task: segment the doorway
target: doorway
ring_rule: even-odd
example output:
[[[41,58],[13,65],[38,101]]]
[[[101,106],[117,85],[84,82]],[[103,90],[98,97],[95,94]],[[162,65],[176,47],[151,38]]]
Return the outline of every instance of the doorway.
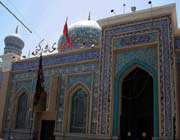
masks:
[[[135,68],[123,79],[122,84],[121,108],[120,121],[120,139],[123,140],[151,140],[154,135],[153,132],[153,115],[153,79],[151,75],[147,72],[140,68]]]
[[[53,120],[42,120],[41,131],[41,133],[40,140],[55,140],[54,131],[55,125],[55,121]]]

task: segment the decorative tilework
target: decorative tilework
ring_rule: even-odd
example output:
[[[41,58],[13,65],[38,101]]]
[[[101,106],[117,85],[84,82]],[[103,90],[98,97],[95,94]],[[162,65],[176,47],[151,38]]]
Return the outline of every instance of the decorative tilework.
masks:
[[[62,133],[64,132],[64,97],[66,89],[70,88],[74,84],[80,82],[84,83],[89,88],[92,93],[92,102],[91,125],[90,130],[91,134],[100,134],[109,135],[110,133],[111,114],[110,114],[112,106],[112,94],[113,80],[112,73],[114,72],[112,68],[113,62],[113,49],[129,47],[134,47],[134,45],[139,45],[153,43],[158,43],[157,49],[153,48],[147,48],[135,49],[130,51],[117,54],[117,60],[115,66],[115,71],[116,73],[130,61],[135,60],[143,61],[144,62],[155,68],[157,67],[157,60],[159,65],[160,97],[160,116],[161,120],[160,132],[159,136],[166,136],[170,137],[173,135],[172,126],[172,104],[173,100],[172,96],[174,93],[173,64],[174,66],[173,53],[172,30],[171,19],[168,15],[164,17],[161,17],[150,20],[137,21],[133,23],[129,23],[121,25],[115,25],[111,27],[107,27],[102,33],[102,46],[100,56],[98,51],[91,50],[80,54],[64,55],[56,55],[49,57],[44,57],[43,62],[43,66],[49,66],[61,64],[69,64],[75,62],[79,62],[87,60],[100,60],[100,73],[99,70],[99,65],[95,63],[71,65],[63,67],[50,68],[44,72],[45,78],[45,86],[47,91],[51,87],[52,75],[60,75],[60,89],[58,97],[58,110],[56,122],[56,127],[55,131]],[[38,59],[32,59],[34,60],[21,61],[13,64],[13,71],[28,70],[24,73],[13,73],[12,87],[9,95],[11,96],[14,91],[18,91],[22,86],[31,93],[34,93],[36,82],[36,78],[37,74],[30,71],[38,68]],[[81,31],[77,31],[74,42],[76,46],[81,45],[84,40],[89,46],[92,42],[96,44],[99,34],[95,32],[95,35],[87,36],[81,40]],[[67,81],[66,75],[72,74],[76,74],[81,73],[78,75],[69,77]],[[90,74],[83,75],[84,72],[94,73],[93,76]],[[176,39],[176,46],[179,46],[179,41]],[[12,105],[8,110],[13,110]],[[91,38],[91,43],[87,38]],[[157,53],[158,52],[159,56],[157,59]],[[12,98],[8,101],[11,102]],[[31,116],[29,112],[29,118]]]
[[[18,100],[18,106],[16,118],[16,128],[21,129],[26,129],[27,114],[28,110],[28,97],[25,93],[21,95]]]
[[[67,84],[66,88],[68,89],[74,85],[76,83],[81,82],[86,85],[90,90],[92,86],[92,84],[93,78],[92,73],[88,74],[85,74],[81,73],[83,74],[73,75],[68,76]]]
[[[0,72],[0,89],[3,81],[3,74],[4,73]]]
[[[12,116],[14,116],[17,108],[16,103],[17,100],[19,95],[23,94],[21,93],[26,93],[27,97],[28,95],[28,99],[29,99],[31,95],[30,94],[32,90],[32,81],[30,79],[22,80],[22,82],[19,78],[20,81],[16,81],[12,79],[11,86],[11,87],[8,91],[8,96],[7,103],[8,101],[6,115],[6,125],[4,126],[8,127],[8,125],[12,125],[13,121],[12,119],[11,121]],[[30,113],[31,112],[27,111],[26,122],[26,124],[23,124],[27,127],[25,128],[29,128],[30,126],[29,122],[30,118]],[[28,111],[30,106],[29,105],[29,100],[28,103]]]
[[[92,45],[98,46],[100,43],[101,32],[101,28],[97,22],[93,20],[86,20],[84,21],[80,21],[73,24],[69,27],[69,35],[71,39],[73,47],[74,48],[66,47],[64,51],[67,51],[73,49],[77,49],[82,47],[84,48],[88,48]],[[66,40],[64,36],[62,34],[61,36],[58,43],[59,49],[58,47],[59,51],[64,44],[65,44]]]
[[[58,103],[59,105],[58,113],[57,118],[56,131],[59,132],[63,133],[64,129],[63,131],[64,109],[64,95],[66,94],[65,91],[70,87],[75,84],[81,82],[91,89],[89,90],[92,92],[93,96],[92,95],[93,100],[92,107],[92,113],[91,133],[94,134],[96,133],[97,119],[97,101],[98,83],[98,77],[92,75],[92,71],[97,71],[98,73],[98,65],[96,64],[85,64],[81,65],[78,65],[74,67],[72,66],[66,68],[60,69],[59,70],[60,76],[61,74],[60,90],[60,94]],[[76,74],[74,75],[70,75],[66,83],[66,75],[68,75],[69,74]],[[83,74],[84,72],[88,72],[87,74]]]
[[[140,48],[142,49],[138,49],[134,51],[131,51],[120,53],[117,54],[116,61],[118,63],[114,64],[117,66],[115,66],[116,70],[115,69],[116,74],[127,64],[136,60],[139,61],[140,61],[147,64],[152,67],[152,68],[157,70],[157,48]]]
[[[16,81],[13,81],[13,91],[11,91],[15,94],[18,94],[16,93],[21,92],[22,87],[24,91],[25,90],[29,93],[31,94],[32,90],[32,80],[28,80],[30,79],[26,80]]]
[[[111,27],[107,27],[103,32],[102,38],[101,59],[101,65],[102,69],[101,74],[100,81],[102,81],[100,89],[100,92],[102,95],[99,100],[100,103],[98,120],[101,122],[98,126],[98,131],[102,134],[107,134],[111,131],[109,129],[110,123],[109,125],[110,114],[109,114],[111,106],[110,102],[106,102],[109,100],[112,89],[112,84],[111,86],[112,80],[112,44],[111,44],[113,37],[117,36],[121,36],[122,33],[127,33],[131,34],[132,33],[136,34],[139,31],[144,32],[149,31],[147,32],[154,31],[159,32],[158,40],[159,40],[159,50],[160,78],[160,86],[161,110],[160,115],[161,117],[160,136],[169,136],[169,137],[173,136],[172,119],[172,108],[171,103],[173,99],[171,97],[174,93],[174,83],[173,64],[174,66],[173,54],[172,31],[171,19],[170,16],[161,17],[151,20],[145,20],[137,22],[120,25],[115,25]],[[137,44],[140,41],[142,44],[141,38],[137,38],[140,40],[133,42]]]
[[[92,95],[93,100],[92,107],[92,122],[91,133],[94,134],[96,133],[97,119],[97,106],[98,84],[98,72],[99,74],[98,67],[98,63],[86,63],[88,64],[83,64],[71,65],[64,67],[59,67],[47,69],[48,70],[44,69],[45,83],[44,83],[47,90],[49,89],[50,90],[52,78],[51,77],[56,74],[60,75],[60,91],[57,104],[59,105],[57,118],[56,123],[56,129],[55,131],[59,132],[63,132],[64,103],[64,99],[65,89],[70,87],[73,83],[77,83],[80,81],[82,82],[89,87],[92,87],[90,88],[93,92],[93,97]],[[16,88],[16,82],[20,82],[18,87],[21,85],[33,93],[34,93],[36,84],[36,80],[37,72],[29,71],[27,71],[23,73],[17,73],[13,74],[13,84]],[[65,75],[70,75],[73,73],[77,73],[81,74],[78,76],[74,76],[70,77],[68,85],[64,84],[66,83]],[[23,81],[28,81],[29,78],[31,82],[32,83],[28,83],[24,82],[23,84]],[[93,76],[92,74],[93,70],[97,76]],[[23,64],[22,70],[27,69],[23,67],[26,65],[24,64]],[[88,75],[84,75],[85,72],[88,72]],[[29,118],[31,117],[31,113],[29,113]],[[13,92],[14,88],[13,87],[11,92]],[[31,123],[29,123],[30,127]],[[45,59],[44,62],[46,62]],[[91,84],[91,85],[88,84],[92,83]],[[44,66],[46,65],[45,63]]]
[[[180,37],[176,37],[178,38],[175,38],[175,47],[179,49],[180,47]]]
[[[57,55],[50,57],[44,57],[43,62],[43,66],[49,66],[61,64],[66,64],[76,62],[84,61],[88,60],[97,59],[99,58],[99,52],[97,51],[87,51],[89,52],[84,52],[80,54],[63,55]],[[22,61],[23,62],[13,64],[13,70],[28,70],[37,69],[39,60],[37,59],[32,60]]]
[[[14,74],[12,76],[13,81],[21,81],[34,78],[37,74],[36,72],[25,72],[23,73],[24,72],[20,73]]]
[[[86,92],[81,89],[77,91],[75,91],[77,92],[73,95],[71,103],[71,110],[70,117],[71,115],[70,119],[71,117],[70,124],[70,132],[73,133],[86,133],[86,128],[88,121],[87,123],[88,113],[89,115],[88,109],[87,111],[89,105],[88,98],[88,94],[86,94]]]
[[[158,41],[158,36],[157,32],[151,32],[149,33],[133,34],[127,36],[123,36],[123,35],[118,38],[119,37],[114,38],[113,43],[113,47],[116,48],[123,48],[129,46],[133,47],[134,44],[139,45],[151,42],[155,42]]]
[[[95,44],[93,45],[98,46],[100,42],[101,30],[94,29],[89,27],[85,27],[87,28],[76,28],[72,30],[69,30],[69,35],[72,41],[73,47],[74,48],[66,47],[65,50],[66,51],[73,49],[77,49],[83,47],[83,48],[87,48],[91,47],[92,44]],[[65,44],[65,40],[66,41],[64,36],[61,36],[61,37],[59,41],[59,45],[60,47]]]
[[[14,100],[14,98],[19,95],[19,94],[24,92],[30,97],[28,98],[32,98],[32,97],[35,92],[36,83],[37,79],[37,75],[36,71],[35,73],[30,72],[27,72],[23,73],[13,74],[12,79],[12,85],[11,89],[9,93],[9,101],[7,101],[12,103],[10,104],[8,104],[8,108],[9,108],[7,112],[7,116],[10,116],[15,113],[16,107]],[[50,93],[51,87],[51,81],[52,79],[50,75],[45,75],[45,79],[44,83],[45,89],[47,93]],[[28,111],[27,116],[26,127],[26,128],[30,128],[32,124],[31,125],[32,112]],[[28,110],[32,107],[32,102],[31,102],[28,107]],[[46,72],[45,72],[46,74],[48,73]]]
[[[115,58],[116,63],[115,65],[114,90],[114,100],[113,104],[114,108],[113,117],[113,135],[118,135],[119,133],[119,122],[120,122],[119,118],[119,113],[116,113],[119,111],[121,102],[120,97],[122,94],[121,89],[122,91],[122,85],[121,81],[126,74],[136,67],[136,66],[141,68],[148,72],[153,78],[153,82],[154,86],[153,85],[154,103],[154,127],[154,136],[158,136],[159,129],[158,126],[158,101],[158,89],[155,87],[158,87],[158,76],[158,69],[157,63],[158,65],[157,47],[148,47],[148,46],[145,48],[139,48],[135,50],[131,50],[117,53],[116,57]]]
[[[92,92],[93,93],[92,100],[92,111],[91,116],[92,114],[91,119],[92,119],[91,122],[91,132],[92,134],[96,134],[98,119],[97,121],[98,108],[97,110],[98,106],[98,98],[99,94],[98,92],[99,84],[99,80],[98,82],[99,78],[99,69],[98,72],[96,68],[96,71],[94,75],[93,81],[93,85]]]

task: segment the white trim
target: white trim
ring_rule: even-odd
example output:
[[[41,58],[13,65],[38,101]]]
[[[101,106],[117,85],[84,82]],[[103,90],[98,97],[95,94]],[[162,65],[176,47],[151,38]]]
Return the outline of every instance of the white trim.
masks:
[[[127,22],[138,20],[141,20],[154,17],[170,14],[171,15],[173,15],[174,21],[174,25],[177,29],[177,21],[176,17],[177,19],[176,12],[176,5],[177,4],[174,3],[170,4],[163,6],[156,7],[138,11],[125,14],[124,14],[110,17],[102,19],[101,19],[97,21],[101,27],[105,26]]]

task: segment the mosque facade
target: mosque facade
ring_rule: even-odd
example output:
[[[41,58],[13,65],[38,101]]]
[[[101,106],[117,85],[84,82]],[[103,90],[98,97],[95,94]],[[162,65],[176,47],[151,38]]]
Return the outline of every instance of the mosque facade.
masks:
[[[69,26],[69,35],[72,41],[73,47],[65,47],[63,54],[61,50],[65,40],[64,35],[60,36],[58,43],[58,53],[43,56],[42,62],[44,75],[44,85],[47,96],[46,110],[38,114],[37,121],[34,120],[33,105],[33,97],[36,86],[39,57],[35,57],[26,59],[21,59],[22,50],[24,47],[24,41],[17,35],[9,35],[4,39],[5,44],[4,53],[2,57],[0,77],[0,134],[6,140],[26,140],[33,139],[34,135],[38,140],[68,140],[75,139],[79,140],[90,139],[88,140],[103,139],[123,140],[130,139],[169,139],[180,138],[180,78],[179,74],[180,64],[180,31],[177,27],[176,10],[175,4],[172,4],[163,6],[110,17],[96,21],[92,20],[79,21]]]

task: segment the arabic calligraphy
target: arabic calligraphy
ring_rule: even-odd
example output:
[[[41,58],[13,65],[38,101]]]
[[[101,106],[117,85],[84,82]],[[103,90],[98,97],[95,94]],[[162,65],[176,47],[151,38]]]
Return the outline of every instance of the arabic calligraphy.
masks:
[[[32,52],[32,55],[36,56],[42,53],[53,53],[56,49],[56,48],[55,45],[56,47],[56,42],[55,42],[51,45],[50,45],[47,43],[46,43],[45,39],[42,39],[36,47],[35,51]]]

